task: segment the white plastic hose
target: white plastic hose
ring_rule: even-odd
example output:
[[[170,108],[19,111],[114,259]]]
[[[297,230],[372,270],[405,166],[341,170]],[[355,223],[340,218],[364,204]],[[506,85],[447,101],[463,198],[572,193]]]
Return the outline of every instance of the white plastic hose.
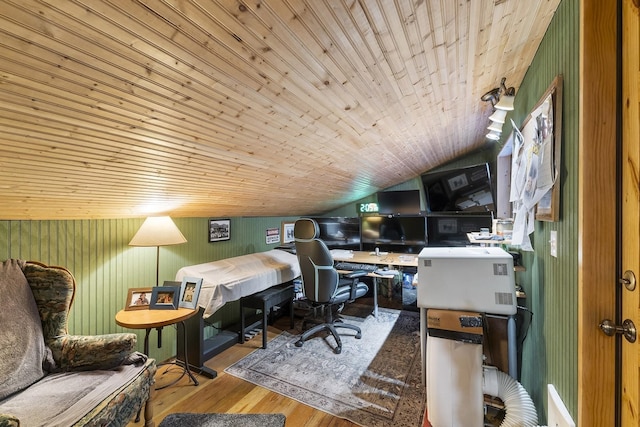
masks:
[[[500,427],[532,427],[537,426],[538,420],[536,409],[530,397],[527,392],[521,384],[506,373],[500,371],[494,367],[483,366],[483,393],[492,396],[500,398],[504,403],[506,414]]]

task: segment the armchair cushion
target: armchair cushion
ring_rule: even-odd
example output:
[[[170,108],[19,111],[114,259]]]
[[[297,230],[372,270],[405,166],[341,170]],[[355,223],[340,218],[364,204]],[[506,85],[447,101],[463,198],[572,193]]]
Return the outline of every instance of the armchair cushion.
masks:
[[[55,367],[49,370],[53,372],[78,371],[100,369],[110,369],[121,365],[130,354],[135,350],[137,335],[130,333],[117,333],[92,336],[65,335],[49,341],[49,345],[56,363]]]
[[[24,265],[24,275],[30,286],[42,320],[42,331],[45,343],[51,351],[54,360],[48,368],[49,372],[76,371],[98,369],[109,369],[120,365],[134,349],[136,342],[136,335],[131,333],[88,336],[69,335],[67,328],[69,312],[75,295],[75,279],[69,271],[63,268],[53,267],[34,262],[29,262]]]
[[[39,313],[30,287],[22,271],[23,261],[15,260],[8,260],[0,264],[0,293],[3,303],[0,312],[0,357],[0,401],[8,396],[26,388],[44,376],[43,364],[47,355]]]
[[[127,420],[123,423],[95,422],[96,411],[102,406],[114,405],[119,410],[115,412],[135,413],[136,407],[129,411],[119,407],[122,403],[121,391],[127,390],[129,394],[136,394],[136,388],[127,388],[140,376],[141,367],[133,365],[124,365],[110,370],[98,370],[67,373],[50,374],[21,392],[0,402],[0,413],[10,414],[20,420],[21,425],[30,426],[69,426],[74,425],[87,414],[91,414],[92,420],[89,425],[121,425],[126,424]],[[141,390],[140,397],[134,401],[138,404],[145,399]],[[149,391],[147,387],[144,391],[148,394]],[[115,416],[112,412],[109,416]]]

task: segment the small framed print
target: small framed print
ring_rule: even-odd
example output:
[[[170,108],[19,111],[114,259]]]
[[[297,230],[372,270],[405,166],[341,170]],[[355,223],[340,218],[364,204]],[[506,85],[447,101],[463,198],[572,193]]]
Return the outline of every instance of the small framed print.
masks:
[[[152,292],[151,297],[149,309],[178,309],[178,301],[180,293],[180,287],[175,286],[158,286],[152,288]]]
[[[203,279],[201,278],[185,277],[182,281],[180,289],[179,307],[184,308],[196,309],[201,286]]]
[[[146,288],[132,288],[128,289],[128,293],[127,298],[125,305],[125,311],[136,310],[149,309],[152,290],[151,286]]]
[[[212,242],[228,240],[230,239],[230,219],[209,219],[209,242]]]
[[[295,223],[293,222],[282,222],[282,242],[283,244],[290,243],[294,242],[294,229]]]

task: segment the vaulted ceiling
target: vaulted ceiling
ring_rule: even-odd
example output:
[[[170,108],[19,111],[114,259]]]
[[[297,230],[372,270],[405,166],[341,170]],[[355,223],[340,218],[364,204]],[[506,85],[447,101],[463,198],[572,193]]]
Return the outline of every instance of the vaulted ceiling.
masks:
[[[277,216],[322,213],[411,178],[484,145],[491,105],[479,98],[506,77],[508,86],[519,86],[560,0],[136,0],[1,0],[0,6],[0,219],[55,219],[136,217],[158,212],[178,217],[237,216]]]

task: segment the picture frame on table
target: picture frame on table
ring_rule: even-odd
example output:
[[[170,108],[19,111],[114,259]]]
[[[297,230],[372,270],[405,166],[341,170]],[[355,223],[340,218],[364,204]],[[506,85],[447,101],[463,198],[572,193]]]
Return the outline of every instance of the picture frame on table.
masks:
[[[209,219],[208,241],[211,242],[230,240],[230,219]]]
[[[180,287],[176,286],[157,286],[152,288],[152,291],[149,309],[172,309],[174,310],[178,308],[179,299],[180,293]]]
[[[150,303],[150,299],[152,291],[152,287],[146,287],[144,288],[129,288],[126,301],[124,311],[138,310],[149,309]]]
[[[203,280],[203,278],[185,277],[182,281],[180,288],[179,308],[183,308],[196,309],[199,295]]]

